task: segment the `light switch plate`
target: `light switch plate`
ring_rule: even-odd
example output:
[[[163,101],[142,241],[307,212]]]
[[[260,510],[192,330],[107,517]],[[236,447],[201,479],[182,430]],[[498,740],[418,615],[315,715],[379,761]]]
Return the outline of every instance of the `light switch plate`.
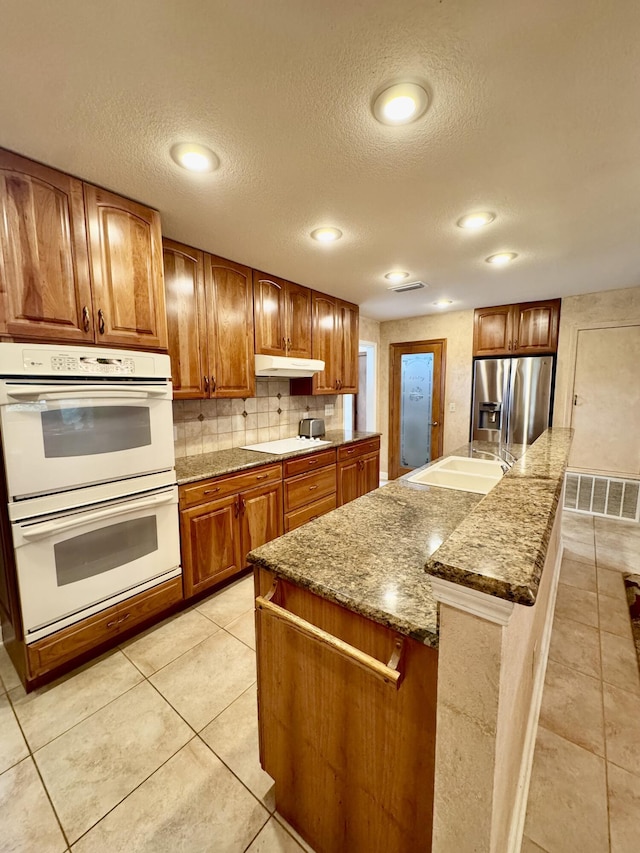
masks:
[[[449,405],[449,411],[450,413],[454,413],[456,410],[456,406],[455,402],[451,402]]]

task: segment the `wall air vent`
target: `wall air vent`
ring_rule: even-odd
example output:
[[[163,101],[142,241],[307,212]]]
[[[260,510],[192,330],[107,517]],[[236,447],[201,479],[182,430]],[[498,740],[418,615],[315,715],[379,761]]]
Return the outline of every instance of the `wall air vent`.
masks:
[[[422,289],[428,286],[424,282],[420,281],[413,282],[391,286],[387,289],[397,292],[406,292],[415,290]]]
[[[640,480],[624,479],[567,472],[565,478],[564,510],[606,517],[623,519],[637,522],[640,518]]]

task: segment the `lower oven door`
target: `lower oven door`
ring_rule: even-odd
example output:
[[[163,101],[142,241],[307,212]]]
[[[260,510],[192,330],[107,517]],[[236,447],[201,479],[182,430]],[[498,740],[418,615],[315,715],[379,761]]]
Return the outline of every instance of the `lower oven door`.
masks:
[[[181,573],[180,562],[177,486],[172,486],[144,495],[89,507],[74,513],[58,514],[14,523],[12,527],[25,639],[28,644]]]

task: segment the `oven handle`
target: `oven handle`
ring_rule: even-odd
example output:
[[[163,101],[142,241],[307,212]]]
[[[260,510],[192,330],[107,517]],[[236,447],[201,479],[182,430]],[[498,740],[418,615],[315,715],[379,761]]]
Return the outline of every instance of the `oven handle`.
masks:
[[[171,492],[157,495],[143,499],[88,513],[81,513],[68,520],[56,520],[19,528],[23,539],[31,540],[43,538],[51,534],[83,526],[92,522],[110,518],[136,511],[170,503],[177,503],[173,488]]]
[[[17,399],[50,400],[88,396],[99,399],[105,399],[123,397],[138,399],[146,399],[150,397],[159,397],[166,396],[169,392],[167,387],[128,387],[124,385],[78,385],[61,386],[39,385],[6,386],[7,397]]]

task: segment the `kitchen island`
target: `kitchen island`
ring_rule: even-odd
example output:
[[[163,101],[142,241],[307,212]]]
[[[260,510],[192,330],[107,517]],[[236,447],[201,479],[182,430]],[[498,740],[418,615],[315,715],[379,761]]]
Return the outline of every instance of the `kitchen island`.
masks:
[[[518,462],[488,495],[416,485],[404,477],[253,552],[249,558],[256,570],[260,734],[263,765],[275,778],[278,809],[317,850],[517,850],[521,833],[561,550],[559,509],[571,430],[549,430],[521,456],[523,448],[510,448]],[[472,444],[454,455],[468,455],[488,448]]]

